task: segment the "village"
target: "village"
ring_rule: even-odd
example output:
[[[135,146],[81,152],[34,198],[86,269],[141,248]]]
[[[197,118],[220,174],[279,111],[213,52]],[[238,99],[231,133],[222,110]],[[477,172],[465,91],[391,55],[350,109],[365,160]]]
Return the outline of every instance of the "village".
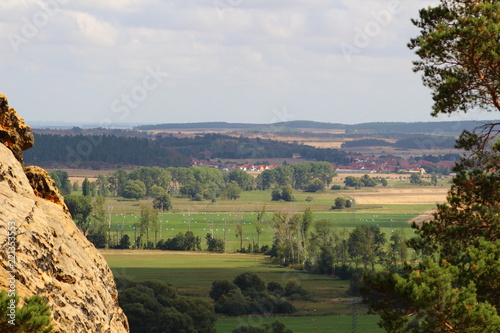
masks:
[[[447,160],[436,162],[415,158],[380,157],[361,155],[348,155],[347,157],[352,161],[348,164],[342,165],[331,164],[337,174],[364,174],[387,173],[398,173],[405,174],[418,173],[422,174],[433,173],[428,170],[441,170],[448,175],[457,162]],[[219,159],[204,160],[202,159],[190,158],[191,166],[195,166],[215,168],[226,171],[230,171],[236,169],[240,169],[247,172],[262,172],[266,170],[273,169],[282,165],[286,165],[287,161],[281,164],[273,164],[262,162],[254,164],[229,161],[224,162]],[[300,163],[306,160],[302,160],[300,154],[293,154],[294,163]]]

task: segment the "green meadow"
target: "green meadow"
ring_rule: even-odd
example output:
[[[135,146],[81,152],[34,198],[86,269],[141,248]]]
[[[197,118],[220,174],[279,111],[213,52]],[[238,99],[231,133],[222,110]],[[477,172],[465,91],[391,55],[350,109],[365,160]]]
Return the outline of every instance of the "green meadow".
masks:
[[[257,233],[255,227],[257,213],[168,213],[159,215],[159,228],[155,235],[151,226],[149,233],[150,241],[165,239],[173,237],[180,232],[184,233],[189,230],[197,236],[202,236],[202,247],[206,247],[204,238],[207,232],[226,240],[226,251],[235,252],[239,247],[239,240],[236,236],[234,229],[234,223],[240,219],[243,219],[243,245],[246,249],[250,243],[257,244]],[[413,233],[407,221],[421,214],[417,213],[385,213],[375,214],[371,213],[330,212],[314,213],[314,221],[325,219],[332,221],[333,229],[348,237],[348,232],[357,226],[369,224],[378,226],[388,235],[398,229],[405,229],[408,234]],[[132,240],[138,231],[137,226],[141,216],[137,214],[117,214],[112,216],[112,237],[119,238],[123,224],[123,234],[128,234]],[[263,230],[261,236],[261,245],[271,245],[273,238],[272,213],[267,213],[264,220]]]
[[[292,328],[294,333],[330,333],[353,332],[352,316],[307,316],[305,317],[281,317],[277,318],[261,317],[257,318],[253,317],[241,318],[224,318],[218,319],[216,328],[218,333],[231,333],[233,329],[242,325],[248,325],[259,326],[265,323],[270,323],[277,320],[285,324],[288,328]],[[361,315],[357,317],[356,323],[357,331],[364,333],[377,333],[385,331],[377,326],[379,318],[376,316]]]
[[[270,264],[267,256],[256,254],[244,254],[232,253],[218,254],[206,252],[184,252],[153,250],[101,250],[103,254],[114,273],[115,277],[119,277],[139,281],[154,279],[168,282],[177,287],[182,294],[207,298],[213,281],[219,279],[233,280],[235,276],[248,271],[256,273],[268,282],[273,281],[278,282],[284,285],[288,280],[293,279],[299,281],[301,285],[311,293],[312,298],[311,302],[297,301],[297,304],[303,303],[303,316],[324,308],[321,314],[334,314],[339,315],[344,313],[336,313],[332,310],[326,309],[322,303],[329,302],[333,299],[345,297],[345,292],[348,287],[348,282],[322,275],[307,274],[299,271]],[[320,308],[314,308],[314,304],[318,304]],[[346,310],[340,305],[341,311]]]
[[[330,220],[334,230],[347,239],[351,230],[360,225],[378,225],[389,240],[391,234],[401,228],[409,238],[413,235],[410,220],[435,207],[430,204],[402,204],[390,203],[365,205],[357,204],[350,208],[342,210],[330,210],[336,197],[358,194],[355,190],[344,191],[326,191],[318,193],[295,192],[295,202],[271,202],[270,191],[257,191],[243,192],[238,200],[218,200],[214,203],[206,201],[199,202],[177,197],[172,198],[173,210],[158,215],[159,224],[156,234],[151,225],[149,232],[149,241],[159,241],[189,230],[202,238],[202,249],[206,248],[205,234],[210,233],[226,240],[226,254],[203,252],[180,252],[156,250],[101,250],[115,276],[137,281],[152,280],[161,280],[172,284],[184,295],[207,298],[213,281],[219,279],[233,280],[239,274],[250,271],[259,274],[266,282],[275,281],[284,285],[291,279],[297,280],[309,293],[307,300],[290,300],[298,311],[293,317],[266,317],[218,318],[217,332],[229,332],[241,325],[259,325],[279,319],[295,332],[346,332],[352,330],[352,307],[346,294],[350,283],[331,276],[308,274],[289,268],[272,265],[266,255],[236,253],[241,240],[236,236],[234,225],[237,221],[243,221],[243,247],[247,248],[249,244],[257,244],[257,234],[255,225],[258,210],[266,207],[260,245],[272,245],[274,234],[272,219],[274,212],[281,211],[291,214],[302,213],[307,207],[311,207],[314,221]],[[141,201],[118,198],[106,198],[106,205],[111,224],[110,236],[117,242],[123,233],[129,235],[131,241],[137,236],[141,204],[152,204],[146,200]],[[383,332],[377,325],[378,317],[368,315],[366,306],[358,305],[357,327],[359,332]],[[377,193],[377,189],[371,189],[370,193]]]
[[[323,275],[308,274],[298,271],[269,264],[267,257],[263,255],[247,254],[216,254],[204,252],[182,252],[151,250],[101,250],[115,276],[137,281],[152,280],[159,280],[171,283],[184,295],[207,298],[213,281],[219,279],[233,280],[236,275],[249,271],[255,272],[267,282],[274,281],[283,285],[291,279],[298,281],[309,293],[309,298],[305,300],[291,300],[298,311],[294,317],[280,317],[258,316],[235,318],[218,318],[217,332],[230,332],[235,328],[241,325],[260,325],[266,322],[271,322],[277,319],[284,323],[295,332],[341,332],[352,328],[352,308],[345,293],[349,286],[349,282]],[[381,332],[376,323],[379,317],[366,315],[368,309],[359,305],[357,319],[358,327],[361,332]]]
[[[235,233],[234,224],[238,221],[243,221],[243,247],[247,248],[249,244],[257,244],[258,240],[255,225],[257,218],[256,211],[260,210],[265,206],[267,212],[264,217],[264,223],[260,241],[260,245],[271,245],[273,240],[273,223],[272,218],[274,212],[281,211],[291,214],[301,213],[309,206],[313,211],[315,221],[325,219],[331,221],[335,230],[348,238],[348,232],[357,226],[369,224],[379,226],[388,236],[397,229],[404,229],[409,238],[413,232],[407,221],[436,206],[423,204],[411,205],[392,204],[376,205],[356,205],[351,208],[336,211],[330,209],[335,198],[344,194],[336,191],[327,191],[319,193],[305,193],[299,192],[295,194],[297,201],[288,203],[282,202],[271,202],[270,197],[270,191],[251,191],[242,193],[241,198],[237,200],[218,200],[214,203],[210,202],[198,202],[183,198],[173,197],[173,211],[159,214],[159,222],[157,232],[151,226],[147,236],[153,242],[173,237],[180,232],[184,233],[189,230],[202,238],[202,248],[206,248],[205,235],[209,233],[226,240],[226,252],[235,252],[239,247],[240,241]],[[140,221],[140,205],[145,204],[151,204],[146,200],[140,201],[115,198],[107,198],[107,210],[111,219],[110,236],[116,243],[123,234],[128,234],[132,242],[138,235],[137,227]],[[307,197],[313,201],[305,201]]]

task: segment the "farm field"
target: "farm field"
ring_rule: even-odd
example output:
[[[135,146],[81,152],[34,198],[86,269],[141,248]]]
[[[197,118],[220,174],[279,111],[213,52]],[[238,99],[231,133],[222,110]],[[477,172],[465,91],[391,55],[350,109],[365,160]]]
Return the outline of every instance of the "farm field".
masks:
[[[449,187],[447,178],[441,179],[437,186],[409,186],[408,175],[387,175],[389,186],[357,189],[326,190],[322,192],[310,193],[294,190],[295,202],[272,202],[270,190],[243,191],[238,200],[196,201],[176,196],[172,197],[173,210],[158,214],[158,226],[156,230],[151,226],[143,240],[155,243],[162,239],[167,239],[189,230],[201,238],[201,249],[206,249],[205,235],[210,234],[225,240],[226,253],[222,254],[199,251],[195,252],[182,252],[155,250],[101,250],[116,277],[138,281],[159,280],[171,283],[183,295],[207,298],[213,281],[220,279],[232,280],[241,273],[255,272],[267,282],[274,281],[284,285],[291,279],[298,281],[309,293],[309,298],[290,300],[298,311],[294,316],[277,318],[269,317],[218,318],[217,332],[230,332],[238,326],[247,324],[258,325],[278,319],[295,332],[343,332],[352,330],[352,309],[346,292],[349,288],[349,281],[325,275],[315,275],[271,264],[267,256],[258,254],[241,254],[236,252],[240,247],[240,239],[235,232],[235,222],[242,221],[243,227],[242,247],[257,246],[258,240],[256,228],[257,212],[266,207],[259,245],[272,245],[274,237],[273,214],[278,211],[290,214],[303,213],[308,206],[312,209],[314,222],[322,220],[331,220],[333,230],[342,238],[347,239],[351,230],[362,225],[374,225],[379,227],[388,240],[393,232],[403,230],[408,239],[415,233],[408,222],[421,219],[440,202],[444,202]],[[141,205],[151,205],[151,199],[137,200],[109,197],[104,204],[109,223],[108,235],[116,244],[125,233],[131,238],[133,248],[139,229]],[[364,332],[383,332],[377,325],[378,317],[367,315],[367,307],[359,305],[358,330]],[[351,208],[331,210],[335,198],[340,196],[353,199],[355,203]],[[341,184],[347,175],[338,175],[332,184]]]
[[[310,292],[315,300],[314,304],[301,304],[302,316],[325,308],[320,314],[332,314],[339,315],[345,313],[344,304],[340,305],[341,310],[336,311],[321,306],[321,303],[329,302],[343,297],[349,283],[338,279],[334,279],[327,276],[310,274],[270,264],[266,255],[253,254],[194,252],[166,251],[156,250],[100,250],[114,272],[115,277],[122,277],[132,280],[140,281],[154,279],[168,282],[178,288],[180,292],[186,295],[201,297],[208,297],[212,281],[219,279],[233,280],[235,276],[250,271],[256,273],[267,281],[275,281],[284,285],[288,280],[293,279],[299,281],[302,286]],[[295,301],[299,303],[312,303],[303,301]]]
[[[283,323],[289,328],[293,328],[293,333],[339,333],[352,331],[352,316],[323,316],[319,317],[299,317],[259,318],[219,318],[216,327],[217,333],[231,333],[234,328],[243,325],[250,325],[259,326],[265,323],[271,323],[276,320],[278,320]],[[379,319],[379,316],[361,315],[357,317],[357,324],[358,332],[369,333],[375,333],[384,332],[386,331],[378,327],[377,323]]]
[[[368,193],[367,192],[358,194],[357,193],[351,194],[357,204],[361,205],[366,204],[401,204],[406,205],[429,204],[435,204],[444,202],[449,189],[444,187],[433,187],[411,188],[405,188],[388,187],[378,189],[374,192]]]
[[[189,230],[197,236],[202,236],[202,248],[206,247],[204,238],[207,233],[211,233],[215,236],[222,238],[226,237],[226,251],[235,252],[239,247],[239,240],[236,236],[233,226],[235,221],[243,219],[243,247],[247,248],[250,243],[257,244],[257,235],[254,224],[256,220],[256,213],[189,213],[159,214],[159,229],[155,237],[154,232],[150,230],[149,241],[165,239],[175,236],[180,232],[184,233]],[[379,226],[383,232],[388,234],[398,229],[404,229],[410,236],[413,232],[408,221],[420,215],[420,212],[408,213],[359,213],[354,212],[337,212],[333,213],[327,212],[314,213],[314,221],[325,219],[332,221],[334,229],[348,237],[348,232],[357,226],[371,224]],[[135,214],[121,215],[117,214],[112,216],[111,237],[120,238],[122,234],[127,234],[133,240],[136,232],[136,226],[141,216]],[[261,236],[261,245],[271,245],[273,239],[272,214],[267,212]],[[121,226],[123,222],[123,231]]]
[[[428,147],[424,149],[409,149],[387,146],[380,146],[358,147],[341,148],[342,144],[349,141],[368,139],[379,139],[393,143],[398,141],[391,137],[385,137],[378,135],[375,137],[369,135],[361,137],[350,137],[345,135],[345,130],[304,129],[297,129],[297,131],[302,131],[317,134],[315,135],[288,135],[285,133],[274,132],[268,133],[258,133],[240,132],[228,130],[225,134],[235,137],[241,137],[270,139],[278,141],[290,143],[297,143],[310,146],[317,148],[331,148],[343,150],[352,153],[359,153],[365,155],[385,155],[390,154],[406,158],[410,156],[429,155],[443,155],[451,152],[456,153],[463,153],[459,149],[439,148]],[[183,130],[182,133],[190,133]]]
[[[352,316],[352,309],[345,294],[350,282],[322,275],[307,274],[296,270],[284,268],[270,264],[265,255],[245,254],[216,254],[204,252],[183,252],[148,250],[101,250],[115,276],[137,281],[154,279],[169,282],[177,288],[181,294],[186,295],[207,298],[210,290],[212,281],[219,279],[225,279],[232,280],[239,274],[250,271],[259,274],[266,282],[275,281],[283,285],[291,279],[298,281],[310,294],[310,300],[296,300],[292,302],[298,310],[297,317],[261,317],[219,318],[217,326],[217,332],[228,332],[240,325],[247,324],[255,325],[278,319],[296,332],[332,332],[332,326],[340,331],[351,328]],[[364,332],[380,332],[376,323],[379,317],[366,315],[366,308],[359,306],[358,326]],[[314,331],[309,330],[313,325]]]
[[[219,200],[215,203],[204,201],[198,202],[183,198],[173,197],[173,211],[159,214],[159,225],[157,231],[150,230],[147,236],[153,242],[172,237],[181,232],[191,231],[202,238],[202,247],[205,248],[205,237],[208,232],[226,240],[226,250],[231,253],[239,249],[239,240],[234,231],[234,224],[238,221],[243,221],[243,247],[247,248],[249,244],[258,244],[257,234],[254,223],[258,220],[256,211],[266,207],[260,245],[271,245],[273,238],[272,216],[274,212],[281,211],[291,214],[302,213],[308,206],[312,209],[315,222],[324,219],[332,221],[334,229],[342,234],[360,225],[369,224],[377,225],[387,234],[402,228],[409,237],[413,232],[408,222],[422,214],[434,208],[436,203],[445,201],[447,189],[439,187],[416,187],[414,188],[377,188],[366,190],[328,191],[317,193],[307,193],[296,191],[297,201],[289,203],[270,201],[270,191],[257,191],[243,192],[239,200]],[[112,239],[117,241],[126,233],[132,241],[137,237],[137,227],[140,220],[140,204],[150,204],[150,201],[127,200],[122,198],[106,198],[106,211],[111,222],[109,233]],[[331,210],[334,199],[339,196],[354,198],[356,203],[353,207],[341,210]]]

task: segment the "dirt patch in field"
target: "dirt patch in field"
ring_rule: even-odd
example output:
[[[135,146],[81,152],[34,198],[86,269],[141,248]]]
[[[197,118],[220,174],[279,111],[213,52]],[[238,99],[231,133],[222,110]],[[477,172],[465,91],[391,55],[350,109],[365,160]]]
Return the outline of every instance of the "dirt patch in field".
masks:
[[[311,146],[317,148],[331,148],[336,149],[341,148],[341,146],[343,142],[335,141],[303,141],[302,143],[305,145]]]
[[[58,170],[67,172],[70,177],[84,177],[93,178],[100,174],[105,175],[109,175],[115,171],[117,169],[103,170],[81,169],[62,168],[58,169],[54,169],[46,168],[47,172],[55,171]],[[134,168],[121,168],[130,171]]]
[[[79,186],[82,186],[82,184],[85,179],[86,178],[91,182],[95,182],[97,179],[98,178],[90,177],[75,177],[70,176],[68,178],[71,184],[75,183],[74,182],[78,183]]]
[[[386,189],[379,189],[374,192],[361,192],[351,195],[357,204],[380,204],[378,205],[387,204],[432,204],[445,202],[448,191],[448,188],[388,188]]]
[[[424,223],[429,221],[433,219],[433,215],[436,211],[436,209],[432,209],[432,210],[427,211],[420,215],[408,221],[408,222],[410,225],[414,223],[418,224],[417,225],[417,226],[421,226]]]

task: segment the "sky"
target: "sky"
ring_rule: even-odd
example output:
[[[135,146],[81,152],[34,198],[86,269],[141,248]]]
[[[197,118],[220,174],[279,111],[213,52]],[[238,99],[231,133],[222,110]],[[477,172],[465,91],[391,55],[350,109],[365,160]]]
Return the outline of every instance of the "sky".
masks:
[[[303,120],[350,124],[372,122],[494,119],[496,115],[485,113],[471,113],[435,118],[430,117],[432,104],[431,91],[421,85],[420,75],[412,72],[412,62],[416,57],[406,44],[419,33],[409,19],[417,17],[419,9],[437,2],[424,0],[175,0],[1,0],[0,10],[0,91],[9,97],[9,106],[16,108],[27,123],[45,121],[97,123],[106,126],[118,123],[145,123],[149,124],[220,121],[269,124],[282,121]]]

